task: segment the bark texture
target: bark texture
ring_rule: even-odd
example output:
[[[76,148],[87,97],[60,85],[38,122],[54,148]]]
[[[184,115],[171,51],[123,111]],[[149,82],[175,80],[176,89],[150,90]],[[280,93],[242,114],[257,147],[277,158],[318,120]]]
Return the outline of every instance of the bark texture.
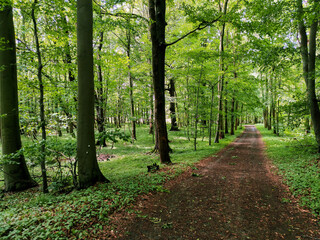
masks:
[[[77,40],[78,46],[77,50],[78,62],[78,104],[77,153],[79,184],[78,182],[80,188],[85,188],[98,182],[104,182],[108,181],[103,175],[100,170],[97,162],[96,153],[94,131],[94,70],[92,41],[93,33],[93,23],[92,0],[77,0]]]
[[[149,0],[149,13],[151,21],[150,30],[151,34],[152,48],[152,63],[153,79],[155,98],[155,117],[156,125],[155,123],[156,131],[158,134],[159,147],[160,159],[161,163],[170,164],[171,162],[169,154],[170,149],[168,142],[168,135],[166,126],[165,103],[165,54],[166,50],[165,35],[166,20],[165,22],[166,4],[166,0]]]
[[[318,146],[318,150],[320,153],[320,111],[316,94],[315,82],[316,50],[317,44],[316,39],[318,30],[319,18],[319,14],[314,14],[310,28],[308,36],[305,24],[305,19],[303,5],[302,0],[297,0],[297,5],[299,25],[300,43],[300,47],[303,65],[303,74],[304,78],[307,88],[307,95],[313,128]],[[319,0],[314,0],[314,11],[318,11],[316,10],[319,9]]]
[[[21,144],[19,120],[18,99],[17,77],[16,52],[14,28],[13,19],[12,8],[9,4],[9,1],[5,1],[8,6],[1,6],[0,15],[0,39],[2,43],[0,47],[0,105],[2,149],[2,153],[6,155],[15,153],[21,149]],[[15,164],[9,164],[11,163],[4,164],[4,169],[5,191],[17,191],[26,189],[35,186],[36,182],[32,180],[27,168],[24,156],[22,155],[10,160],[15,162]]]

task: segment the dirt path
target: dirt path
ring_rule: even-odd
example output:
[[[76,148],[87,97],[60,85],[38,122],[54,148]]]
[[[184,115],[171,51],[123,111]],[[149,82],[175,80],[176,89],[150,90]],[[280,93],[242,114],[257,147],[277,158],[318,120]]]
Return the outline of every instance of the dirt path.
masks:
[[[270,172],[270,165],[263,154],[263,144],[260,135],[254,126],[246,126],[245,132],[232,144],[215,156],[204,160],[199,163],[196,170],[190,170],[168,184],[169,193],[159,193],[140,199],[137,204],[137,210],[142,213],[134,217],[128,217],[126,221],[122,222],[115,231],[120,231],[121,235],[115,234],[117,239],[169,239],[196,239],[255,239],[271,240],[280,239],[320,239],[319,226],[309,213],[298,208],[295,200],[290,201],[285,187],[281,184],[281,180]]]

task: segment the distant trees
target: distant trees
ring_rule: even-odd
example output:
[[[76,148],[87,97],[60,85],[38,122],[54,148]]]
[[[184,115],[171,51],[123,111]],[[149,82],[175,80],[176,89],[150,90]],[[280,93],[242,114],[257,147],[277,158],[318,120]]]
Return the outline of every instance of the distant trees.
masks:
[[[5,191],[17,191],[26,189],[35,186],[36,182],[32,180],[28,171],[24,156],[19,150],[21,149],[21,144],[19,120],[18,93],[17,82],[16,48],[12,9],[10,1],[2,1],[0,8],[0,40],[1,44],[0,49],[0,112],[2,148],[2,153],[4,156],[4,166],[3,170],[4,174],[5,186]]]

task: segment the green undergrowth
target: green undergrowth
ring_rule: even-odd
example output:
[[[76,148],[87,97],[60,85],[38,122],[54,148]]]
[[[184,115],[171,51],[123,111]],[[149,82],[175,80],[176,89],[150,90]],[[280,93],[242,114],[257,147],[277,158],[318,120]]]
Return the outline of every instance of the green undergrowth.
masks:
[[[174,132],[169,132],[170,145],[173,150],[171,157],[174,164],[169,166],[160,165],[161,170],[154,173],[147,173],[147,165],[159,162],[159,155],[150,153],[153,146],[152,135],[147,134],[148,130],[146,127],[139,127],[137,141],[133,143],[120,141],[111,149],[111,144],[98,151],[102,160],[107,158],[110,160],[98,162],[103,173],[112,183],[98,184],[84,190],[74,190],[68,194],[52,191],[48,194],[42,194],[37,188],[19,193],[3,194],[0,198],[0,239],[86,239],[93,236],[100,236],[108,226],[110,214],[124,208],[129,209],[137,196],[151,192],[168,192],[164,187],[164,182],[178,175],[203,158],[214,154],[234,140],[236,136],[228,136],[218,144],[208,145],[208,139],[200,137],[197,146],[197,151],[193,151],[193,139],[188,140],[184,131]],[[66,142],[71,140],[65,137]],[[241,134],[238,130],[236,135]]]
[[[285,132],[283,136],[277,137],[270,131],[264,129],[262,125],[256,126],[263,136],[263,139],[267,147],[266,151],[269,158],[273,160],[273,162],[279,170],[280,175],[284,177],[286,184],[288,185],[294,196],[299,198],[301,205],[311,209],[316,216],[320,216],[320,155],[317,151],[317,147],[315,143],[314,136],[311,134],[306,135],[305,133],[299,132]]]

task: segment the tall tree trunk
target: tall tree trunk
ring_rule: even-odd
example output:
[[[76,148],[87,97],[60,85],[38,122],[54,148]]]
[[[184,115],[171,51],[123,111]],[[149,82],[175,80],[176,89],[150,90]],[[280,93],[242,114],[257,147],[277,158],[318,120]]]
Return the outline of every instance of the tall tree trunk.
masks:
[[[98,48],[98,54],[97,54],[99,62],[98,61],[97,70],[98,85],[97,90],[95,95],[96,101],[96,112],[97,118],[96,120],[98,128],[98,132],[101,133],[105,132],[105,107],[104,109],[105,103],[104,92],[103,79],[102,70],[101,63],[102,65],[101,58],[101,54],[103,46],[104,36],[104,31],[100,32],[100,36]],[[97,142],[97,145],[104,146],[105,148],[106,144],[104,137],[102,142]]]
[[[74,82],[75,78],[74,74],[72,70],[72,59],[70,47],[69,38],[68,22],[66,17],[65,15],[62,19],[64,25],[65,31],[66,36],[68,40],[67,41],[65,46],[66,52],[66,56],[65,63],[67,64],[68,68],[68,78],[69,82]],[[68,105],[62,101],[61,97],[59,97],[61,100],[63,107],[63,109],[67,117],[68,125],[68,132],[72,135],[70,136],[75,137],[74,130],[74,126],[73,117],[70,110]],[[73,101],[77,101],[77,99],[78,98],[74,97]]]
[[[18,97],[17,76],[16,53],[15,37],[13,19],[12,8],[9,0],[2,3],[0,14],[0,38],[2,42],[0,49],[0,116],[0,128],[2,144],[2,155],[7,155],[17,153],[21,148],[21,142],[19,120]],[[37,185],[32,179],[27,168],[27,167],[23,153],[18,156],[9,159],[16,164],[4,164],[4,177],[5,191],[18,191],[30,188]]]
[[[220,33],[220,44],[219,48],[220,62],[220,71],[221,73],[219,77],[218,91],[219,93],[219,100],[218,111],[217,128],[215,140],[214,143],[219,143],[219,139],[225,138],[224,137],[223,116],[222,112],[223,110],[223,106],[224,76],[224,69],[225,71],[224,62],[224,55],[223,57],[224,51],[224,45],[225,25],[226,27],[225,21],[222,26],[222,29]],[[225,15],[227,11],[228,0],[225,0],[223,12],[224,16]]]
[[[200,74],[197,88],[196,97],[196,105],[195,122],[195,128],[194,145],[194,149],[196,152],[197,148],[197,136],[198,130],[197,132],[197,127],[199,120],[198,112],[199,106],[198,107],[199,103],[200,88],[201,78],[202,78],[203,66],[201,66]]]
[[[42,62],[42,58],[40,49],[40,45],[38,36],[38,32],[36,19],[35,14],[35,10],[37,6],[39,0],[35,0],[33,4],[32,13],[32,17],[34,28],[34,35],[36,43],[36,48],[38,63],[38,70],[37,74],[38,78],[40,95],[39,101],[40,111],[40,125],[42,134],[41,153],[42,151],[40,163],[41,167],[42,179],[43,186],[42,187],[44,193],[48,193],[47,173],[46,172],[46,156],[45,152],[46,142],[46,123],[45,119],[44,100],[44,88],[42,76],[42,71],[43,67]]]
[[[226,92],[225,97],[225,106],[223,107],[225,107],[224,111],[225,109],[224,119],[225,121],[224,126],[225,130],[225,134],[228,134],[229,133],[228,124],[228,103],[227,94],[227,90],[224,91]],[[225,89],[227,88],[227,81],[225,84]]]
[[[169,154],[170,149],[168,142],[168,137],[166,125],[165,102],[165,54],[166,50],[165,35],[166,19],[165,21],[166,4],[165,0],[149,0],[149,13],[151,21],[150,30],[151,34],[152,50],[152,60],[153,80],[155,96],[155,116],[156,124],[155,128],[158,134],[159,145],[160,161],[165,164],[170,164],[171,162]]]
[[[235,106],[235,111],[236,115],[235,120],[235,130],[238,130],[239,122],[238,109],[238,105],[239,105],[238,101],[236,101]]]
[[[212,131],[213,115],[213,110],[214,94],[214,85],[212,85],[211,88],[211,95],[210,108],[210,112],[209,127],[209,146],[211,146],[212,142],[211,144],[212,140]]]
[[[126,49],[128,60],[128,71],[129,83],[130,89],[129,89],[131,112],[131,116],[132,132],[131,136],[133,141],[137,139],[136,134],[136,127],[135,110],[134,106],[133,89],[133,79],[131,71],[131,26],[130,19],[128,19],[127,39],[127,49]]]
[[[171,126],[170,131],[179,131],[177,122],[176,113],[176,97],[175,82],[174,78],[170,78],[169,88],[170,100],[170,108]]]
[[[235,134],[234,129],[235,125],[234,118],[234,114],[235,102],[235,98],[233,95],[231,103],[231,117],[230,122],[231,122],[230,126],[231,124],[230,129],[231,127],[230,131],[230,134],[233,135]]]
[[[311,119],[316,139],[318,146],[318,150],[320,153],[320,111],[315,89],[315,73],[316,53],[317,41],[316,43],[318,29],[319,19],[318,8],[319,10],[319,0],[314,0],[314,9],[315,13],[313,16],[309,34],[307,35],[306,31],[304,11],[302,3],[302,0],[297,0],[297,6],[299,26],[301,55],[303,64],[303,74],[304,78],[307,88],[307,96],[311,115]],[[309,40],[307,39],[309,35]]]
[[[149,112],[150,110],[149,121],[149,134],[154,134],[154,96],[153,83],[151,83],[150,86],[150,108]]]
[[[97,182],[104,182],[108,181],[101,172],[99,168],[96,156],[94,129],[94,71],[92,39],[93,39],[93,23],[92,0],[77,0],[77,37],[78,77],[78,103],[77,152],[78,169],[79,181],[79,188],[85,188],[94,184]]]

